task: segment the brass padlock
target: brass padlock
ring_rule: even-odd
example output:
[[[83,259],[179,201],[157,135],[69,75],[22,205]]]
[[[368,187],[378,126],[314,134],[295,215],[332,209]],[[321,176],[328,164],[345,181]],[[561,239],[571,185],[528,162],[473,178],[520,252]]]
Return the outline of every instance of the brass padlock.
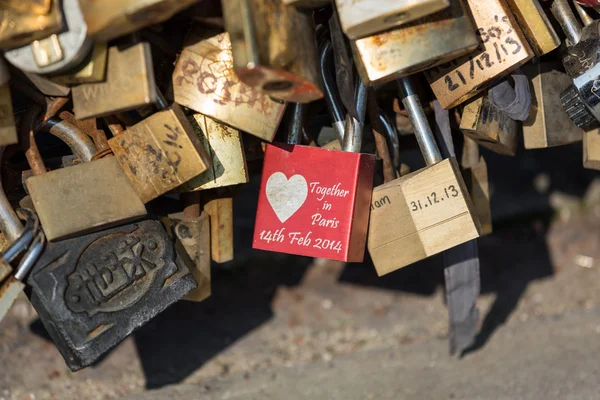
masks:
[[[558,47],[561,43],[560,39],[557,34],[540,4],[537,0],[507,0],[507,2],[525,36],[536,56],[539,57],[550,52]]]
[[[368,243],[369,251],[377,272],[380,276],[480,236],[481,227],[455,158],[442,159],[423,110],[409,78],[403,78],[400,83],[402,101],[409,114],[415,130],[415,135],[427,164],[427,167],[374,188],[372,196]]]
[[[170,18],[176,13],[199,1],[197,0],[105,0],[101,1],[93,0],[79,0],[88,29],[90,37],[97,41],[104,42],[136,31],[146,26],[162,22]]]
[[[422,71],[439,64],[469,53],[475,49],[479,43],[470,13],[463,0],[450,0],[450,7],[445,10],[414,21],[397,29],[357,40],[352,42],[352,46],[357,69],[364,83],[372,85],[393,81],[401,77]]]
[[[273,140],[285,109],[285,104],[275,101],[268,96],[255,90],[241,82],[233,70],[233,63],[229,35],[225,33],[207,38],[203,37],[201,31],[194,30],[190,35],[176,63],[173,75],[173,88],[175,102],[192,109],[202,114],[249,133],[269,142]]]
[[[562,107],[560,94],[572,84],[571,78],[565,73],[561,71],[560,65],[544,62],[524,66],[522,70],[531,81],[531,107],[529,116],[523,123],[523,131],[524,145],[526,149],[543,148],[562,145],[582,141],[583,130],[575,125],[571,120]]]
[[[249,178],[241,132],[236,129],[227,126],[209,117],[199,114],[194,114],[190,121],[206,152],[212,160],[212,165],[204,172],[180,186],[180,190],[189,191],[202,190],[247,183]]]
[[[108,142],[117,159],[141,200],[145,203],[183,184],[207,170],[211,165],[211,160],[197,135],[178,104],[173,104],[138,123],[126,129],[124,133],[112,138]]]
[[[600,170],[600,129],[594,129],[583,132],[583,166],[586,168]]]
[[[0,48],[6,49],[24,46],[33,41],[42,39],[63,29],[65,24],[64,22],[59,0],[52,0],[50,6],[49,12],[44,15],[33,13],[20,12],[8,7],[0,7]],[[29,3],[27,1],[17,0],[17,2],[26,7]]]
[[[79,84],[100,82],[104,80],[106,71],[106,66],[108,51],[106,43],[95,43],[93,49],[85,60],[81,64],[81,65],[65,74],[50,77],[50,79],[54,82],[61,85],[75,85]]]
[[[84,151],[74,151],[84,163],[47,172],[35,143],[34,130],[29,128],[33,121],[22,120],[23,131],[21,138],[22,144],[26,151],[26,156],[35,176],[26,180],[26,185],[47,238],[50,241],[58,240],[101,229],[144,217],[147,210],[114,157],[90,161],[95,153],[95,147],[89,138],[74,126],[65,122],[52,119],[45,125],[51,127],[50,131],[73,148],[81,147]]]
[[[0,8],[9,9],[13,10],[19,13],[26,14],[30,14],[45,15],[49,13],[53,2],[52,0],[30,0],[26,1],[18,0],[0,0]]]
[[[482,91],[497,80],[513,71],[531,59],[534,55],[529,45],[510,10],[503,0],[492,0],[484,2],[478,2],[474,0],[468,0],[481,43],[477,51],[473,53],[454,60],[447,64],[428,70],[425,74],[433,92],[443,108],[448,109],[458,105]]]
[[[464,180],[474,206],[474,211],[480,222],[482,230],[482,235],[486,235],[492,233],[492,217],[490,205],[490,196],[487,165],[483,156],[480,156],[477,142],[471,139],[467,136],[464,136],[463,152],[461,162],[462,172]]]
[[[357,39],[399,26],[420,18],[447,8],[450,4],[449,0],[419,0],[415,1],[407,0],[380,0],[375,4],[369,0],[335,0],[336,6],[340,21],[343,30],[350,39]]]
[[[518,144],[518,124],[501,110],[496,107],[490,100],[487,94],[484,94],[466,104],[464,107],[460,124],[460,128],[462,132],[482,146],[500,154],[515,156]]]
[[[283,4],[280,0],[222,0],[225,27],[230,37],[233,56],[234,69],[240,80],[250,86],[283,101],[307,103],[322,98],[323,94],[318,69],[318,59],[314,25],[312,15]]]
[[[143,42],[127,46],[109,46],[106,70],[106,79],[102,82],[82,84],[72,88],[73,108],[76,118],[81,119],[107,115],[134,109],[147,104],[156,103],[156,90],[150,46],[148,43]]]

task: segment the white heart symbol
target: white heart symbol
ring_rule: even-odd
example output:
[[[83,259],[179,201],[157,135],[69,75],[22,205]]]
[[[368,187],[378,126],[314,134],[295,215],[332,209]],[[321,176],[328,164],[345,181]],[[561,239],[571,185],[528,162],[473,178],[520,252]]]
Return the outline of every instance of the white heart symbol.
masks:
[[[275,172],[268,178],[266,186],[266,194],[268,201],[279,219],[283,223],[288,219],[302,206],[306,199],[308,194],[308,187],[306,179],[300,175],[294,175],[288,180],[283,172]]]

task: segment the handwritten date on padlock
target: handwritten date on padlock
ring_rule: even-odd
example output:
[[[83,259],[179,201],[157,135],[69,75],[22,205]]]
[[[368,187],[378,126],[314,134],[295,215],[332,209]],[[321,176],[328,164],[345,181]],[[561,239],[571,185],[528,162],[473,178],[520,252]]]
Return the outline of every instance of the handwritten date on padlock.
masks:
[[[281,145],[267,145],[254,235],[253,247],[257,249],[346,261],[362,261],[366,236],[370,199],[374,167],[374,157],[370,155],[313,148],[305,146]]]

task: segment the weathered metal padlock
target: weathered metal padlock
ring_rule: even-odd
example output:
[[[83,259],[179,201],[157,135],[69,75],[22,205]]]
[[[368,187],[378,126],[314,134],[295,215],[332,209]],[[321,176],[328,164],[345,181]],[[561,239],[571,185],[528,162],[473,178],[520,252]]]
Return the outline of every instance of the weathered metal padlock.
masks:
[[[210,37],[203,36],[203,31],[194,29],[188,38],[180,56],[177,60],[173,74],[173,89],[175,102],[214,119],[270,142],[274,137],[285,109],[285,104],[275,101],[266,95],[241,82],[233,70],[233,63],[229,35],[225,33]]]
[[[404,76],[419,72],[469,53],[473,51],[479,43],[470,13],[463,0],[450,0],[450,7],[444,10],[415,21],[397,29],[360,39],[352,42],[353,51],[357,69],[362,79],[365,84],[374,85],[392,81]]]
[[[210,227],[211,259],[218,263],[224,263],[234,260],[234,240],[233,217],[233,198],[226,192],[222,193],[212,193],[204,202],[204,212],[208,214],[210,218]]]
[[[114,157],[91,161],[96,149],[90,138],[68,122],[52,119],[41,129],[46,129],[73,148],[83,163],[73,166],[47,172],[36,145],[34,125],[35,121],[24,119],[22,125],[21,143],[26,150],[26,156],[34,175],[25,182],[48,241],[60,240],[80,234],[95,231],[144,217],[147,210]]]
[[[307,103],[323,97],[318,70],[317,47],[312,16],[293,7],[284,5],[280,0],[222,0],[225,27],[230,36],[234,69],[241,82],[283,101]]]
[[[536,56],[539,57],[550,52],[558,47],[561,43],[560,39],[557,34],[541,6],[538,0],[506,0],[515,18]]]
[[[161,110],[138,123],[126,129],[124,133],[110,139],[108,143],[117,159],[141,200],[145,203],[185,183],[201,174],[211,167],[212,161],[205,149],[200,139],[178,104],[174,103],[169,107],[159,93],[156,98],[162,99],[159,106]]]
[[[195,288],[197,284],[162,226],[157,220],[143,220],[133,223],[49,244],[29,275],[26,283],[32,287],[30,299],[43,324],[71,370],[75,371],[92,364],[137,329]]]
[[[100,42],[107,42],[113,39],[136,31],[146,26],[159,23],[168,19],[178,12],[199,1],[197,0],[106,0],[101,1],[93,0],[79,0],[85,20],[88,26],[89,36]]]
[[[417,95],[409,78],[404,78],[399,81],[402,101],[413,124],[416,137],[426,162],[427,167],[394,180],[375,188],[372,196],[368,243],[369,251],[378,275],[383,275],[480,236],[481,227],[455,158],[442,159]]]
[[[66,23],[66,30],[35,41],[27,45],[9,50],[5,52],[6,59],[14,66],[24,71],[40,74],[57,73],[66,71],[79,65],[91,51],[92,41],[87,35],[87,29],[78,0],[62,0],[61,4]]]
[[[523,66],[522,70],[531,81],[531,107],[529,116],[523,123],[523,131],[524,145],[526,149],[543,148],[564,145],[582,140],[583,130],[576,126],[562,108],[560,97],[561,93],[572,84],[571,78],[565,73],[561,71],[560,65],[546,62]]]
[[[449,0],[419,0],[415,1],[401,0],[383,0],[379,1],[375,4],[368,0],[335,0],[336,6],[340,21],[343,30],[350,39],[357,39],[368,36],[399,26],[442,10],[449,6]]]
[[[476,141],[480,145],[500,154],[515,156],[518,144],[518,124],[501,110],[496,107],[490,100],[487,94],[483,94],[465,105],[462,114],[460,125],[461,131],[467,136]]]
[[[147,42],[143,42],[130,45],[116,46],[109,46],[105,80],[101,82],[83,84],[73,87],[72,92],[74,112],[78,119],[103,116],[133,109],[156,102],[156,88],[150,46]]]
[[[63,14],[61,8],[61,4],[59,0],[52,0],[49,4],[50,8],[44,16],[37,13],[31,13],[24,10],[17,10],[13,7],[0,7],[0,48],[5,49],[18,47],[26,45],[33,41],[42,39],[52,34],[59,32],[64,26]],[[17,3],[27,8],[31,3],[27,1],[17,0],[11,3]]]
[[[368,221],[370,196],[374,172],[375,158],[372,154],[359,154],[362,135],[360,123],[345,131],[343,152],[299,145],[302,127],[302,105],[295,103],[293,112],[296,117],[289,128],[288,144],[267,145],[265,155],[253,243],[253,248],[272,251],[353,262],[363,261]],[[357,85],[357,109],[360,117],[364,118],[366,103],[366,91],[363,85]]]
[[[443,108],[448,109],[458,105],[479,93],[497,80],[513,71],[531,59],[534,55],[527,41],[508,6],[501,0],[494,0],[483,2],[468,0],[481,43],[477,51],[466,56],[453,60],[447,64],[428,70],[425,74],[433,92]]]
[[[490,203],[490,197],[487,165],[483,156],[480,156],[477,142],[473,140],[468,136],[464,136],[464,140],[463,151],[461,161],[462,172],[465,183],[474,207],[474,211],[480,222],[482,230],[482,235],[486,235],[492,233],[492,217]]]

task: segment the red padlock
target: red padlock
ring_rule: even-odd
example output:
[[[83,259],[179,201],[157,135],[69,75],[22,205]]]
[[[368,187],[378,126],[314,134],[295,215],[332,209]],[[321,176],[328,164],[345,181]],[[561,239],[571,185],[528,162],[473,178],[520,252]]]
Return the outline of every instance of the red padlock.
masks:
[[[375,155],[359,153],[362,140],[362,125],[355,119],[349,119],[344,139],[344,151],[328,150],[320,148],[298,145],[301,131],[301,103],[294,107],[294,126],[287,140],[293,144],[267,144],[265,154],[254,235],[253,248],[298,255],[353,262],[359,262],[363,260],[366,241],[375,162]],[[365,88],[361,83],[358,99],[365,103]],[[362,112],[364,117],[365,108],[363,103]]]

